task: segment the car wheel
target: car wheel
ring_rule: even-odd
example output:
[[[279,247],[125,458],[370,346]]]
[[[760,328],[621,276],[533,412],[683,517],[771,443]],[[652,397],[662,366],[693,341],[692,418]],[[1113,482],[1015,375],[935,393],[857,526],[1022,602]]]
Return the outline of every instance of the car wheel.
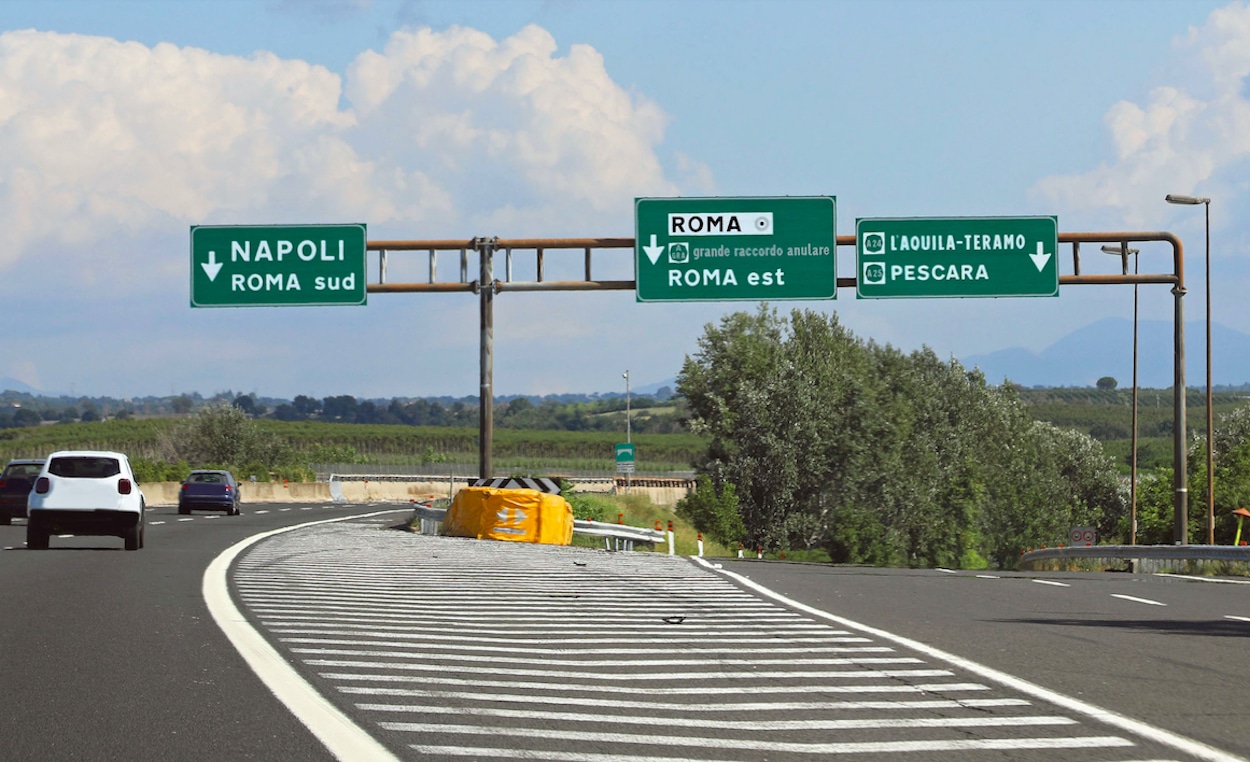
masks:
[[[181,515],[186,515],[190,514],[190,509],[179,505],[178,512]]]
[[[11,515],[7,513],[0,513],[0,525],[11,525],[12,519]]]
[[[123,535],[125,550],[130,551],[138,550],[142,545],[142,523],[136,523],[135,525],[126,528]]]
[[[26,541],[28,550],[46,550],[49,546],[49,532],[40,522],[30,521],[27,527],[27,537]]]

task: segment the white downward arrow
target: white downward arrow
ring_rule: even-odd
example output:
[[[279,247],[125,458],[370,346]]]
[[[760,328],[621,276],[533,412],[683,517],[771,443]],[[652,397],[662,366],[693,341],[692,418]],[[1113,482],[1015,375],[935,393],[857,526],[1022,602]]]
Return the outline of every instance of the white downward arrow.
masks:
[[[644,250],[653,265],[657,263],[659,258],[664,251],[664,247],[657,245],[657,238],[656,234],[651,234],[650,239],[650,246],[644,245]]]
[[[1036,254],[1029,254],[1040,273],[1044,269],[1050,258],[1051,254],[1044,252],[1042,243],[1038,241]]]
[[[223,264],[216,261],[215,255],[215,251],[210,250],[208,253],[208,263],[200,263],[211,282],[214,281]]]

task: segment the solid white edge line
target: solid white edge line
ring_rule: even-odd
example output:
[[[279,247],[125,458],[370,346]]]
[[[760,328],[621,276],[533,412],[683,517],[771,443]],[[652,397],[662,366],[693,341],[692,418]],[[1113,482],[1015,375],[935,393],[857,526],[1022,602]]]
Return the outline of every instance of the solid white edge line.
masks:
[[[409,510],[405,508],[304,523],[265,532],[247,538],[226,549],[211,562],[203,575],[202,594],[215,622],[263,683],[337,759],[372,762],[400,762],[398,758],[322,696],[285,660],[243,616],[230,597],[227,578],[230,565],[243,550],[268,537],[314,525],[338,522]]]
[[[1250,585],[1250,580],[1238,580],[1215,578],[1202,577],[1200,576],[1158,572],[1154,576],[1212,583],[1246,585]]]
[[[926,644],[820,610],[789,598],[736,573],[722,569],[715,572],[734,579],[744,586],[795,609],[892,642],[972,673],[988,680],[1134,734],[1138,736],[1212,762],[1246,762],[1242,758],[1172,732],[1068,696],[998,670],[935,648]],[[692,556],[691,560],[707,568],[712,568],[704,559]]]

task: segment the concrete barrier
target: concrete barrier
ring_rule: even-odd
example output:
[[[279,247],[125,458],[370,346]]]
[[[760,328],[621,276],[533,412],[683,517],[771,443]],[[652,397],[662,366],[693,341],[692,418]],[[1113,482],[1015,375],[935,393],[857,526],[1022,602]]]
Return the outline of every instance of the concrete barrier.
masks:
[[[1213,574],[1245,576],[1250,569],[1250,547],[1195,545],[1176,546],[1140,545],[1101,545],[1103,546],[1046,548],[1029,551],[1021,555],[1020,569],[1024,571],[1120,570],[1144,573],[1172,572],[1190,574]]]
[[[468,483],[463,481],[452,484],[445,480],[434,481],[360,480],[349,479],[336,481],[346,503],[403,503],[451,497]],[[244,482],[240,486],[241,503],[284,503],[329,502],[333,499],[329,483],[325,482],[290,483],[276,482]],[[689,487],[672,479],[662,485],[644,486],[633,484],[626,491],[622,482],[616,492],[644,495],[657,505],[672,506],[689,492]],[[140,484],[149,506],[168,506],[177,504],[180,482],[150,482]],[[611,491],[610,485],[602,491]],[[597,491],[598,487],[584,490]]]

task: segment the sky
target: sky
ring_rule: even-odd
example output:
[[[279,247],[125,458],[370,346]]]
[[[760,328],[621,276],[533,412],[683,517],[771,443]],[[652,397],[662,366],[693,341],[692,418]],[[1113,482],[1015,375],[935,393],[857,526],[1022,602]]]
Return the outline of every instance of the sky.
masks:
[[[633,236],[636,197],[835,196],[838,234],[854,233],[856,218],[1056,215],[1060,231],[1172,230],[1186,243],[1186,318],[1200,329],[1206,298],[1204,209],[1165,204],[1166,193],[1209,196],[1213,323],[1250,334],[1250,117],[1250,4],[1193,0],[894,1],[672,0],[0,0],[0,374],[48,393],[123,397],[231,391],[273,397],[477,395],[479,388],[479,302],[469,294],[370,294],[366,306],[211,309],[190,307],[190,228],[195,225],[366,224],[370,240]],[[755,304],[741,302],[637,303],[632,292],[512,294],[495,297],[494,394],[622,393],[626,369],[635,388],[673,378],[709,323]],[[1132,315],[1132,288],[1080,285],[1051,298],[859,300],[846,288],[834,300],[774,302],[776,308],[830,311],[859,338],[958,359],[1017,347],[1037,352],[1097,320]],[[1174,300],[1165,285],[1140,289],[1142,320],[1171,320]],[[633,279],[632,252],[595,253],[595,278]],[[425,255],[388,255],[388,281],[425,279]],[[581,277],[581,254],[551,254],[547,279]],[[1143,244],[1138,264],[1143,272],[1171,272],[1169,249]],[[1084,251],[1081,273],[1117,273],[1119,258]],[[1190,330],[1190,382],[1201,370],[1200,335]],[[517,279],[533,277],[533,254],[516,254]],[[1127,353],[1095,375],[1128,376]],[[854,275],[854,251],[837,254],[838,275]],[[455,255],[443,255],[439,279],[458,277]],[[1074,272],[1069,248],[1060,249],[1060,274]],[[1221,377],[1216,353],[1215,384],[1240,384],[1250,379]]]

